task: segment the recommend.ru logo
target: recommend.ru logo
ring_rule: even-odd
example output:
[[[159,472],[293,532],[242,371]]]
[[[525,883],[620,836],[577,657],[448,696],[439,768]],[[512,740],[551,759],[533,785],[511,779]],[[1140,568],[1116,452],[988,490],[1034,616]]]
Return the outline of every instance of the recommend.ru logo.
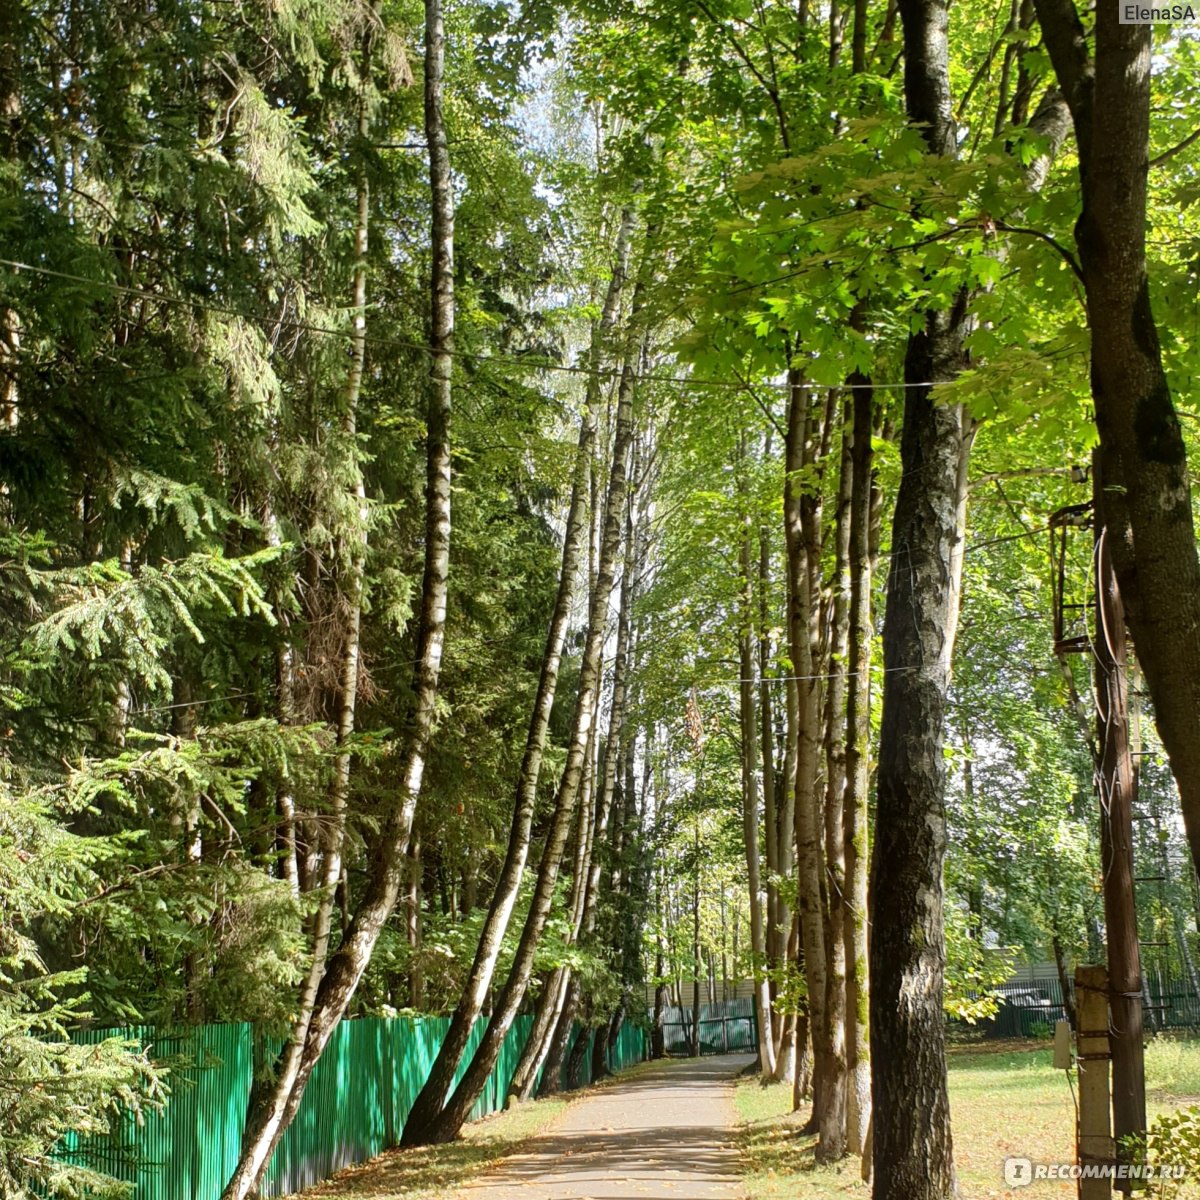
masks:
[[[1098,1179],[1143,1181],[1166,1180],[1178,1181],[1187,1177],[1189,1170],[1187,1166],[1180,1164],[1093,1163],[1082,1164],[1071,1162],[1048,1163],[1034,1162],[1027,1157],[1012,1156],[1004,1161],[1004,1181],[1007,1186],[1013,1188],[1027,1186],[1035,1182],[1052,1181],[1068,1182],[1083,1179]]]

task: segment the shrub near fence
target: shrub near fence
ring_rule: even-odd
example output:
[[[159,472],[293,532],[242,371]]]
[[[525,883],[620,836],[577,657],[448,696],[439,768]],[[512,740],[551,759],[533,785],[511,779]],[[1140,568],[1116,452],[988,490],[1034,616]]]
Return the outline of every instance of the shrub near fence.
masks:
[[[163,1112],[148,1115],[141,1126],[128,1119],[119,1137],[69,1141],[63,1151],[135,1186],[134,1200],[217,1200],[237,1161],[251,1084],[255,1032],[249,1024],[204,1026],[169,1032],[143,1027],[120,1031],[149,1047],[156,1058],[171,1059],[171,1096]],[[362,1018],[341,1022],[313,1072],[295,1120],[284,1134],[272,1158],[261,1194],[274,1198],[303,1189],[398,1144],[406,1117],[431,1067],[449,1024],[449,1018]],[[501,1108],[531,1023],[529,1016],[516,1019],[470,1119],[477,1119]],[[645,1057],[645,1039],[641,1028],[625,1023],[609,1060],[614,1072]],[[480,1020],[471,1036],[461,1073],[482,1036],[486,1023]],[[84,1043],[97,1042],[114,1031],[92,1031],[77,1038]],[[588,1055],[584,1082],[590,1081],[591,1059]]]

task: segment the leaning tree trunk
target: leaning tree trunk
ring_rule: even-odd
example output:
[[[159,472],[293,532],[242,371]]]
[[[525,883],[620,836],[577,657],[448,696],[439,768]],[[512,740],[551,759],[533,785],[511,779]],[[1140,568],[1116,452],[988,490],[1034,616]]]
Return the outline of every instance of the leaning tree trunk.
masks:
[[[539,1096],[554,1095],[561,1090],[563,1061],[567,1052],[579,996],[578,983],[569,966],[563,965],[554,970],[540,999],[532,1027],[510,1086],[510,1096],[526,1099],[536,1085]],[[568,933],[571,943],[576,940],[582,927],[595,829],[595,798],[596,776],[595,752],[596,734],[594,728],[587,752],[577,823],[577,843],[569,905],[571,921]],[[536,1078],[541,1070],[540,1083]]]
[[[581,558],[586,521],[588,467],[593,453],[600,386],[597,368],[616,316],[626,275],[634,217],[627,207],[621,217],[613,270],[603,308],[591,345],[591,366],[574,468],[558,589],[547,637],[540,675],[517,784],[515,804],[506,854],[479,940],[471,968],[438,1055],[406,1121],[405,1142],[418,1145],[441,1110],[455,1078],[461,1058],[490,989],[527,860],[541,766]]]
[[[1099,516],[1110,535],[1112,558],[1135,647],[1154,705],[1157,725],[1179,788],[1183,818],[1194,862],[1200,870],[1200,574],[1185,445],[1163,365],[1158,333],[1150,303],[1145,250],[1151,73],[1151,25],[1120,24],[1117,3],[1097,5],[1094,61],[1072,0],[1035,0],[1046,46],[1072,114],[1078,149],[1082,204],[1076,237],[1091,336],[1091,381],[1105,487]]]
[[[426,543],[414,684],[414,700],[402,758],[399,802],[381,832],[363,899],[322,975],[302,1039],[269,1093],[261,1097],[248,1116],[239,1162],[222,1195],[222,1200],[245,1200],[257,1190],[278,1140],[296,1114],[310,1075],[350,1002],[384,924],[394,909],[406,869],[406,851],[422,780],[426,752],[433,722],[444,639],[451,518],[451,467],[449,441],[454,324],[453,226],[454,218],[450,168],[442,111],[444,40],[440,0],[426,0],[425,117],[432,194],[431,379],[427,417]]]
[[[579,996],[578,983],[569,966],[562,965],[552,972],[538,1004],[533,1023],[510,1087],[510,1096],[526,1099],[536,1086],[538,1097],[556,1094],[561,1090],[563,1065],[568,1048]],[[577,843],[569,905],[571,919],[567,935],[571,944],[577,939],[582,925],[595,827],[596,735],[593,729],[581,790],[581,802],[579,807]]]
[[[961,562],[959,506],[965,448],[964,415],[959,407],[935,403],[929,385],[952,379],[963,367],[968,297],[961,291],[951,309],[926,311],[922,329],[910,335],[905,357],[905,395],[900,484],[893,522],[892,554],[884,629],[885,678],[877,795],[870,950],[874,1176],[876,1200],[941,1200],[955,1193],[944,1039],[944,977],[943,858],[946,844],[944,734],[957,596],[954,563]],[[947,0],[899,0],[904,32],[906,109],[909,121],[920,127],[930,154],[952,158],[957,150],[948,76]]]
[[[561,1085],[560,1069],[566,1049],[578,999],[578,984],[566,966],[556,969],[539,1002],[532,1028],[509,1086],[509,1099],[525,1100],[533,1090],[538,1070],[544,1071],[537,1093],[542,1097],[557,1092]],[[625,753],[624,715],[628,656],[632,632],[630,616],[641,559],[637,548],[642,539],[635,535],[634,502],[631,494],[626,513],[626,559],[618,618],[618,635],[606,757],[620,745],[617,760]],[[589,827],[591,831],[590,848],[578,858],[572,888],[572,941],[590,932],[593,924],[601,861],[596,849],[602,839],[614,782],[606,768],[596,818]],[[637,446],[633,453],[632,490],[639,488]]]
[[[350,743],[355,728],[368,512],[362,468],[353,463],[355,518],[354,529],[338,539],[338,623],[342,636],[336,702],[335,756],[321,827],[321,866],[318,904],[312,919],[312,957],[298,1002],[298,1015],[272,1077],[252,1090],[239,1162],[223,1194],[225,1200],[240,1200],[256,1191],[274,1148],[296,1113],[312,1070],[345,1006],[335,1013],[321,1003],[321,991],[326,981],[336,893],[343,876],[343,850],[351,765]],[[342,396],[341,432],[349,454],[356,455],[357,414],[366,362],[367,255],[369,234],[370,196],[365,170],[360,167],[357,185],[352,298],[354,312],[347,374]],[[295,816],[290,794],[285,790],[282,800],[282,838],[289,881],[299,889],[295,840]],[[290,648],[284,647],[276,660],[280,686],[280,715],[285,721],[292,716],[292,665]],[[358,131],[361,138],[367,137],[369,120],[365,83],[359,96]],[[362,70],[364,81],[370,71],[371,33],[366,33],[362,44]],[[452,331],[453,303],[451,294],[450,319]]]
[[[602,787],[598,799],[592,852],[579,939],[581,944],[592,943],[598,915],[604,857],[602,851],[611,821],[623,743],[628,673],[629,644],[631,628],[630,609],[636,565],[634,558],[632,512],[634,498],[631,490],[626,503],[625,558],[618,614],[618,626],[609,717],[602,768]],[[592,1082],[607,1072],[607,1041],[598,1031],[594,1040]]]
[[[595,930],[604,861],[600,850],[606,839],[612,817],[624,730],[628,675],[629,644],[631,627],[630,610],[635,565],[632,555],[632,547],[627,540],[618,613],[616,641],[609,718],[600,775],[602,785],[597,800],[596,815],[580,933],[581,940],[589,937]],[[633,532],[626,513],[626,534]]]
[[[565,1045],[560,1049],[557,1044],[562,1014],[565,1010],[571,976],[566,967],[560,967],[549,973],[530,1032],[509,1088],[508,1104],[529,1099],[537,1088],[538,1096],[553,1094],[559,1090],[562,1061]]]
[[[542,1095],[542,1089],[557,1090],[562,1050],[554,1057],[561,1017],[567,1000],[571,973],[568,967],[561,965],[552,970],[546,979],[534,1013],[534,1019],[509,1085],[507,1103],[527,1100],[537,1087]],[[576,845],[569,908],[571,915],[570,938],[576,937],[581,924],[591,834],[594,824],[591,816],[594,781],[594,749],[589,745],[581,787],[581,800],[576,821]]]
[[[596,715],[600,684],[602,649],[621,538],[627,482],[627,460],[633,434],[633,400],[636,352],[631,348],[626,355],[618,389],[617,409],[595,585],[592,591],[571,741],[546,839],[530,906],[510,974],[496,1000],[489,1024],[472,1060],[438,1117],[427,1125],[420,1138],[422,1142],[446,1142],[456,1137],[487,1081],[524,996],[531,976],[536,950],[551,909],[558,869],[569,833],[590,734]],[[645,294],[646,264],[634,290],[630,321],[637,321]]]

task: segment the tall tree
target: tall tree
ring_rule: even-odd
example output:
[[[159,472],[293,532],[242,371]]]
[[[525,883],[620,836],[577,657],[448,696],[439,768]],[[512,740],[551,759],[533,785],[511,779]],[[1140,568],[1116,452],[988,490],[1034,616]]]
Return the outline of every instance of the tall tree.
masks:
[[[744,510],[739,516],[740,525],[738,550],[741,587],[738,640],[739,684],[739,706],[743,801],[743,836],[745,844],[751,925],[751,958],[755,979],[755,1009],[758,1033],[759,1068],[765,1076],[774,1074],[775,1059],[769,986],[766,973],[766,930],[761,899],[761,865],[759,848],[758,757],[760,733],[755,695],[755,659],[754,632],[757,620],[754,602],[756,531],[745,479],[746,440],[744,432],[739,432],[738,483],[739,500]],[[767,816],[768,823],[774,820],[773,801]]]
[[[406,854],[432,730],[444,642],[451,525],[451,478],[450,427],[455,318],[454,285],[454,201],[443,106],[445,40],[441,0],[427,0],[425,38],[425,129],[432,200],[430,304],[430,385],[426,421],[425,554],[412,710],[401,765],[397,802],[382,830],[367,887],[333,957],[303,1000],[304,1006],[276,1077],[251,1100],[239,1161],[222,1194],[223,1200],[245,1200],[258,1188],[275,1146],[297,1111],[309,1078],[336,1026],[345,1013],[383,927],[394,910],[407,869]]]
[[[419,1140],[440,1112],[456,1076],[463,1051],[488,994],[520,886],[528,855],[541,766],[582,553],[585,531],[588,469],[594,455],[601,386],[600,364],[619,311],[620,300],[626,279],[635,215],[631,207],[625,207],[620,218],[612,272],[590,350],[588,383],[583,409],[563,545],[559,585],[546,642],[539,682],[518,779],[507,851],[462,994],[432,1068],[408,1116],[405,1128],[410,1138]]]
[[[962,564],[959,512],[969,438],[963,408],[934,401],[933,387],[954,378],[966,364],[963,342],[967,329],[967,293],[960,288],[950,307],[927,310],[921,328],[909,336],[904,365],[905,390],[900,481],[894,514],[883,641],[885,671],[872,884],[872,922],[870,948],[874,1187],[878,1200],[934,1200],[955,1194],[942,1008],[945,962],[942,871],[945,848],[945,715],[959,593],[954,563]],[[948,6],[944,0],[902,0],[907,118],[921,131],[928,154],[950,159],[958,152],[949,81]]]
[[[487,1082],[532,976],[535,954],[551,909],[556,879],[575,811],[586,754],[598,709],[603,644],[622,534],[628,475],[628,456],[634,432],[633,399],[637,353],[632,344],[626,350],[618,388],[616,415],[596,566],[596,580],[591,592],[570,745],[546,836],[531,902],[508,979],[496,997],[490,1022],[468,1067],[437,1116],[417,1132],[405,1137],[407,1142],[443,1142],[455,1138]],[[632,298],[630,323],[634,330],[643,304],[651,253],[647,247]]]
[[[847,1138],[849,1151],[862,1155],[867,1170],[867,1134],[871,1119],[868,942],[869,817],[871,652],[873,633],[871,591],[873,568],[871,547],[873,392],[868,378],[855,372],[848,380],[852,391],[849,536],[850,614],[847,662],[848,679],[846,717],[846,782],[843,830],[845,849],[844,933],[847,974],[847,1062],[850,1075],[847,1105]]]
[[[1194,862],[1200,870],[1200,573],[1185,443],[1164,367],[1157,325],[1151,307],[1146,252],[1152,26],[1121,23],[1117,4],[1098,5],[1092,50],[1072,0],[1036,0],[1036,9],[1053,67],[1069,106],[1076,134],[1082,208],[1075,232],[1091,337],[1091,386],[1105,482],[1101,510],[1128,623],[1154,705],[1158,725],[1180,792],[1183,815]]]

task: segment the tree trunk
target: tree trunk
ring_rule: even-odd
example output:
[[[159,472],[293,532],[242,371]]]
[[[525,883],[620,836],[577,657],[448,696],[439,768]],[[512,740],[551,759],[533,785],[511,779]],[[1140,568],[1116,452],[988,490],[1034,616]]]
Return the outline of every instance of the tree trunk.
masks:
[[[1075,233],[1091,332],[1091,382],[1105,486],[1098,515],[1109,535],[1112,560],[1137,654],[1154,705],[1157,725],[1180,792],[1182,813],[1194,862],[1200,868],[1200,575],[1185,446],[1163,366],[1157,328],[1150,305],[1145,250],[1151,71],[1151,25],[1120,24],[1117,4],[1100,4],[1096,9],[1094,61],[1072,0],[1035,0],[1044,41],[1074,119],[1083,205]]]
[[[819,682],[814,662],[812,626],[814,622],[812,584],[815,566],[812,555],[814,513],[806,517],[799,473],[813,460],[808,449],[813,441],[812,408],[801,375],[794,369],[790,370],[785,461],[786,474],[784,508],[789,580],[789,626],[791,655],[798,691],[795,797],[795,830],[797,854],[798,907],[807,987],[808,1015],[814,1053],[814,1074],[818,1090],[834,1073],[825,1004],[827,989],[825,934],[821,895],[822,875],[822,840],[817,798],[817,786],[820,734]]]
[[[423,875],[419,836],[413,836],[407,853],[408,865],[408,876],[405,899],[405,925],[407,940],[411,951],[409,974],[409,1005],[419,1012],[424,1006],[424,973],[420,956],[422,941],[421,902],[421,883]]]
[[[558,588],[544,651],[540,675],[516,789],[515,803],[506,854],[479,940],[471,968],[438,1055],[406,1121],[404,1132],[405,1144],[419,1144],[445,1103],[473,1028],[490,988],[527,861],[541,765],[586,531],[587,479],[596,436],[596,414],[600,392],[598,366],[616,317],[627,271],[634,222],[631,208],[623,212],[616,245],[613,270],[599,322],[593,335],[590,355],[592,370],[587,387],[574,468]]]
[[[571,1035],[579,1005],[580,995],[578,979],[568,970],[564,969],[560,986],[560,998],[551,1039],[548,1043],[544,1058],[542,1079],[537,1092],[539,1099],[558,1094],[562,1088],[563,1081],[562,1076],[564,1064],[571,1046]]]
[[[844,895],[844,935],[846,948],[847,1060],[850,1077],[847,1124],[848,1149],[863,1156],[871,1113],[869,1033],[868,916],[868,812],[870,733],[870,673],[872,636],[870,518],[872,486],[873,394],[868,379],[856,374],[849,377],[853,395],[850,518],[850,620],[848,662],[849,678],[846,713],[846,790],[844,800],[844,828],[846,888]]]
[[[568,1058],[566,1068],[566,1086],[568,1090],[573,1090],[583,1086],[583,1064],[588,1055],[594,1033],[589,1024],[579,1028]],[[590,1012],[584,1015],[590,1017]]]
[[[1118,1140],[1118,1159],[1126,1162],[1129,1152],[1119,1144],[1122,1138],[1145,1136],[1146,1114],[1143,1048],[1142,978],[1133,871],[1132,814],[1136,791],[1136,775],[1130,750],[1127,699],[1125,628],[1120,595],[1109,555],[1111,533],[1097,524],[1095,554],[1097,607],[1093,639],[1097,742],[1100,751],[1096,769],[1096,790],[1100,806],[1101,854],[1108,967],[1112,1069],[1113,1136]],[[1093,483],[1096,496],[1100,495],[1105,482],[1097,452]]]
[[[765,849],[768,878],[766,886],[767,907],[766,911],[765,946],[769,966],[777,967],[781,956],[779,948],[783,940],[778,926],[780,921],[777,889],[773,879],[778,868],[778,818],[776,796],[774,702],[771,692],[770,667],[770,633],[771,619],[769,595],[770,563],[769,529],[764,525],[759,526],[758,594],[759,620],[757,635],[760,694],[760,725]],[[764,458],[769,458],[772,449],[769,434],[764,449]],[[773,1024],[769,1027],[774,1047],[775,1040]]]
[[[336,756],[322,829],[321,897],[313,922],[313,957],[297,1008],[299,1013],[272,1079],[252,1091],[239,1161],[222,1194],[223,1200],[244,1200],[258,1189],[274,1149],[298,1109],[311,1073],[348,1005],[384,923],[396,904],[436,694],[443,636],[450,521],[448,424],[450,411],[454,313],[453,280],[453,216],[449,166],[440,106],[442,42],[439,0],[429,0],[427,40],[426,122],[433,200],[431,308],[433,364],[428,423],[427,546],[413,731],[406,744],[406,819],[401,828],[387,830],[375,860],[386,865],[388,888],[381,896],[376,878],[369,884],[363,906],[344,933],[338,952],[328,960],[336,889],[342,878],[342,854],[351,760],[348,745],[354,732],[368,517],[363,476],[356,462],[354,470],[357,527],[340,549],[346,583],[340,588],[342,643],[337,702]],[[360,169],[357,190],[353,287],[354,318],[341,424],[348,447],[354,446],[366,353],[366,299],[370,198],[365,170]],[[365,88],[359,97],[358,132],[365,139],[369,125]],[[370,73],[371,31],[362,38],[362,78]]]
[[[576,909],[572,933],[572,941],[589,940],[594,929],[600,890],[603,863],[600,851],[609,825],[615,790],[623,728],[630,628],[629,607],[632,584],[631,560],[627,552],[618,617],[618,631],[609,722],[600,777],[601,785],[596,799],[589,840],[590,850],[578,863],[574,891]],[[580,994],[579,984],[568,968],[563,968],[570,980],[546,1058],[546,1067],[540,1095],[551,1094],[559,1088],[558,1069],[567,1045]],[[631,530],[627,519],[626,532]]]
[[[611,818],[617,778],[621,775],[631,626],[631,607],[637,564],[635,556],[633,511],[634,496],[629,494],[625,519],[626,560],[623,571],[611,700],[600,793],[595,802],[595,815],[590,828],[589,851],[578,859],[573,887],[572,941],[589,939],[594,930],[604,861],[600,852]],[[557,1071],[574,1016],[578,987],[569,987],[565,1002],[556,995],[553,1001],[559,1009],[550,1042],[545,1043],[550,1024],[541,1007],[509,1090],[528,1093],[538,1066],[544,1057],[547,1063],[540,1095],[551,1094],[558,1086]],[[614,843],[618,844],[623,821],[612,823]],[[550,994],[543,994],[542,1006],[552,1001]],[[614,887],[619,886],[619,874],[614,870]],[[540,1033],[540,1042],[534,1043],[534,1031]],[[570,968],[561,968],[569,976]]]
[[[621,998],[610,1029],[610,1050],[614,1049],[621,1025],[634,1004],[634,996],[642,992],[645,984],[644,938],[649,900],[651,846],[643,831],[643,801],[649,790],[650,753],[643,754],[642,767],[643,775],[640,793],[636,773],[637,729],[626,719],[623,737],[625,771],[622,820],[623,827],[621,887],[618,903],[614,948],[618,956],[622,986]],[[638,709],[637,665],[643,634],[637,606],[648,541],[644,514],[639,514],[627,536],[633,550],[630,608],[633,615],[629,656],[630,689],[626,708],[632,713]]]
[[[945,960],[942,871],[945,846],[945,714],[957,604],[954,564],[961,561],[959,495],[966,452],[962,409],[934,402],[929,383],[953,379],[963,367],[967,311],[966,294],[961,292],[952,309],[927,311],[922,329],[910,335],[905,357],[905,395],[900,482],[893,524],[892,555],[884,630],[885,683],[879,766],[870,950],[874,1169],[876,1200],[941,1200],[955,1193],[945,1056],[943,998]],[[949,91],[946,0],[900,0],[904,34],[906,108],[909,121],[920,127],[930,154],[953,158],[957,148]]]
[[[826,923],[825,936],[827,960],[826,1011],[830,1076],[824,1081],[816,1158],[823,1163],[843,1158],[847,1150],[847,965],[845,943],[846,860],[844,842],[844,809],[847,769],[845,712],[850,609],[850,517],[852,480],[852,403],[847,397],[843,425],[837,508],[835,518],[835,565],[833,601],[829,634],[829,678],[825,702],[826,774],[824,826],[825,841]]]
[[[561,1090],[563,1063],[570,1047],[570,1036],[579,999],[578,983],[568,965],[555,970],[554,991],[543,994],[527,1046],[517,1070],[522,1073],[521,1090],[528,1095],[538,1070],[542,1071],[541,1083],[537,1085],[539,1098],[555,1094]],[[595,826],[596,737],[594,729],[588,750],[581,790],[577,843],[569,904],[571,917],[570,941],[577,939],[583,923]],[[542,1040],[537,1046],[532,1044],[534,1031],[540,1033]],[[543,1006],[553,1006],[543,1014]]]
[[[591,1054],[591,1067],[590,1082],[594,1083],[611,1074],[608,1057],[608,1021],[603,1021],[595,1026],[593,1034]]]
[[[1066,963],[1061,936],[1056,929],[1053,935],[1052,946],[1064,1011],[1073,1034],[1078,1032],[1078,1027],[1075,1002],[1070,987],[1070,974]]]
[[[554,1048],[554,1040],[565,1001],[570,974],[565,967],[556,967],[546,978],[530,1032],[509,1087],[507,1101],[508,1105],[526,1101],[534,1094],[535,1088],[540,1089],[561,1066],[561,1057],[551,1068],[547,1065]],[[540,1085],[538,1079],[539,1070],[544,1072]]]
[[[779,824],[777,833],[778,869],[781,878],[787,878],[793,871],[797,760],[796,749],[799,737],[799,688],[794,678],[789,678],[785,686],[786,726],[783,785],[779,792]],[[798,1013],[784,1013],[778,1027],[775,1080],[795,1082],[798,1057],[797,1037]],[[798,924],[796,915],[781,895],[778,901],[780,928],[780,968],[790,972],[798,959]]]
[[[651,1058],[656,1060],[665,1057],[665,1037],[663,1025],[663,1010],[669,1005],[669,991],[665,979],[664,949],[662,931],[664,927],[661,884],[661,873],[656,871],[655,878],[656,929],[655,936],[655,973],[656,981],[654,1005],[651,1024]]]
[[[404,1144],[450,1141],[456,1136],[487,1081],[527,989],[538,944],[550,912],[558,869],[571,825],[591,730],[595,720],[601,679],[602,650],[623,525],[627,484],[627,460],[633,434],[633,399],[636,353],[631,349],[626,353],[618,390],[617,410],[595,585],[591,596],[571,741],[543,851],[533,895],[510,975],[497,997],[489,1024],[470,1064],[439,1115],[410,1137],[406,1126]],[[634,325],[645,295],[646,263],[634,291],[630,321]]]
[[[755,1011],[758,1024],[759,1071],[768,1076],[774,1074],[775,1062],[771,1020],[771,1002],[766,974],[767,960],[762,904],[758,837],[759,821],[757,781],[758,775],[758,735],[754,689],[754,655],[752,642],[754,621],[753,584],[751,571],[753,527],[743,472],[739,472],[739,490],[743,505],[739,550],[742,588],[739,645],[740,682],[739,687],[743,822],[749,896],[752,971]],[[740,448],[739,458],[744,458],[744,443]]]

